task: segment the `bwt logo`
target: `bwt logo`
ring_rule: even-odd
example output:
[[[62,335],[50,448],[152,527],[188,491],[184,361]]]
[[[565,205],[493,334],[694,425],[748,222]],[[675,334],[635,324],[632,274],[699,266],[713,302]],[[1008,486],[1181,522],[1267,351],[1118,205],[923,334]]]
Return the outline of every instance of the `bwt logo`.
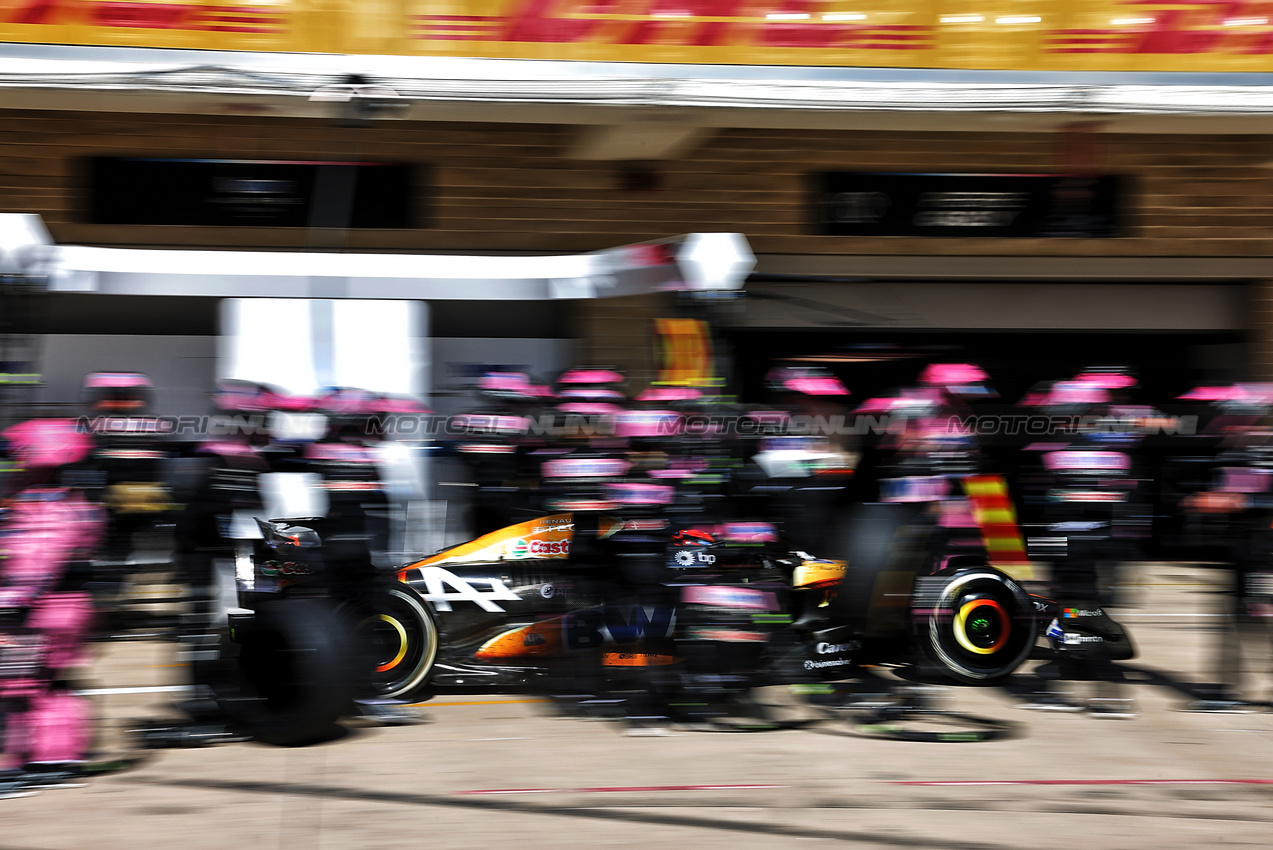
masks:
[[[676,618],[674,609],[670,607],[652,606],[633,606],[629,608],[606,606],[601,608],[587,609],[574,612],[563,618],[564,643],[567,650],[582,650],[599,648],[608,644],[632,644],[646,637],[657,639],[670,637],[674,630]]]

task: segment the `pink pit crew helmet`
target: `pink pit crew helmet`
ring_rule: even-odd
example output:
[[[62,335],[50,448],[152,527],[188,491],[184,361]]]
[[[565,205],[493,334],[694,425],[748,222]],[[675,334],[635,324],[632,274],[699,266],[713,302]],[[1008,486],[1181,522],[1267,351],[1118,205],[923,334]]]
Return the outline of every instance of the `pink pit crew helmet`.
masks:
[[[638,394],[635,400],[642,403],[659,402],[688,402],[697,401],[703,398],[703,394],[701,390],[692,387],[674,386],[652,386]]]
[[[154,393],[154,385],[147,375],[136,372],[97,372],[86,375],[82,387],[85,404],[95,412],[127,415],[144,413],[151,405]]]
[[[967,363],[932,363],[925,367],[919,378],[919,382],[922,386],[940,389],[953,396],[968,397],[994,398],[999,396],[989,385],[989,377],[985,371],[975,364]]]
[[[784,393],[793,393],[801,395],[825,397],[848,396],[850,391],[834,374],[820,367],[780,366],[771,370],[765,378],[771,390]]]
[[[77,463],[87,458],[92,449],[91,437],[81,429],[75,419],[34,419],[10,427],[0,434],[7,445],[10,456],[26,469],[47,469]]]
[[[368,417],[392,414],[427,414],[431,412],[427,407],[415,399],[404,396],[389,396],[358,388],[341,387],[329,389],[324,395],[313,401],[310,409],[336,417]]]
[[[562,385],[572,385],[623,384],[626,380],[625,376],[616,370],[600,367],[584,367],[567,370],[558,379],[558,383]]]
[[[522,401],[531,401],[552,398],[554,394],[549,387],[532,383],[527,374],[518,372],[486,372],[479,381],[478,388],[484,396]]]
[[[314,400],[306,397],[291,396],[276,387],[251,381],[236,379],[226,379],[218,382],[217,388],[212,397],[213,404],[218,410],[228,413],[265,413],[273,411],[296,412],[308,412],[314,409]]]

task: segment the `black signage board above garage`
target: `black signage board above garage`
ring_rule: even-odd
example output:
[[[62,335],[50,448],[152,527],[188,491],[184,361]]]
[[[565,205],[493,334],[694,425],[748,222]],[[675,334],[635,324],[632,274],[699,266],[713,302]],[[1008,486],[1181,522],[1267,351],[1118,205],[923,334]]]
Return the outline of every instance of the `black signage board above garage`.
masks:
[[[412,195],[417,166],[396,163],[195,159],[126,157],[93,157],[85,163],[89,222],[98,224],[263,227],[409,228],[421,226],[412,217]]]
[[[851,172],[826,172],[812,176],[817,233],[824,235],[859,236],[1016,237],[1071,237],[1102,238],[1126,235],[1121,213],[1124,179],[1110,175],[889,173]]]

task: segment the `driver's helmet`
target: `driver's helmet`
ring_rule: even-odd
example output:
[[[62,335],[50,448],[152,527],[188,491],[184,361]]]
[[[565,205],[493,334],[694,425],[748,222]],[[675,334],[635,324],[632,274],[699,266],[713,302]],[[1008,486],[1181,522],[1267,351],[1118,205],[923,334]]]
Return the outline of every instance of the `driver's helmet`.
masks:
[[[690,528],[680,530],[674,533],[672,541],[674,546],[680,547],[697,546],[708,546],[713,545],[717,542],[714,534],[704,529]]]
[[[145,374],[134,372],[96,372],[86,376],[82,386],[85,406],[93,413],[127,416],[141,415],[148,412],[153,402],[154,390],[153,383]]]

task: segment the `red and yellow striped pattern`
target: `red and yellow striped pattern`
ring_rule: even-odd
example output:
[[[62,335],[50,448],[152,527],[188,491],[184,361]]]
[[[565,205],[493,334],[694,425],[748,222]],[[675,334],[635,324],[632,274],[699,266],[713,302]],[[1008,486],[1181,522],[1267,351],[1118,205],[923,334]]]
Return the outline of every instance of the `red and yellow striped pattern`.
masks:
[[[983,541],[992,565],[1017,579],[1032,579],[1033,575],[1006,482],[1001,475],[969,476],[963,480],[963,488],[971,503],[974,519],[981,532]]]

